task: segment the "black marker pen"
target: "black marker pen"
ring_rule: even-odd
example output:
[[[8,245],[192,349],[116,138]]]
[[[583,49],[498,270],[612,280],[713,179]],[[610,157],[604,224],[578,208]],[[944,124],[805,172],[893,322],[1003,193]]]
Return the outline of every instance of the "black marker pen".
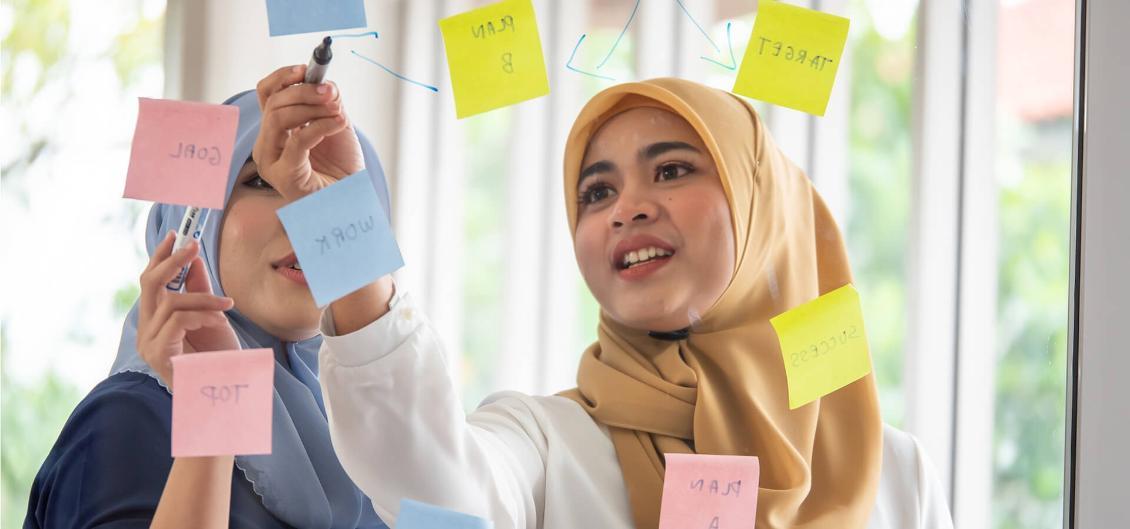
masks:
[[[332,49],[331,51],[332,39],[330,36],[326,36],[321,43],[313,51],[306,73],[304,82],[308,84],[317,84],[323,81],[330,62],[332,58]]]

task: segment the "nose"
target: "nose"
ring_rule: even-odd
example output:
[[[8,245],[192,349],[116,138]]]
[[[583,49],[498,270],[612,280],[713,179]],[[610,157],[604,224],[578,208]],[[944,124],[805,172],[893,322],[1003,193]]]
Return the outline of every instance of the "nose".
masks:
[[[658,216],[658,205],[644,193],[625,189],[621,194],[614,209],[610,219],[613,228],[621,228],[628,223],[641,224],[654,221]]]

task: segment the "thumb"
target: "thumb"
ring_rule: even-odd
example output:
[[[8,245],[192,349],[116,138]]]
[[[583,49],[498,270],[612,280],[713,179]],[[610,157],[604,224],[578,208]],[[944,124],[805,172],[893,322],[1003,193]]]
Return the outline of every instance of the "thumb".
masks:
[[[190,263],[188,273],[185,282],[185,292],[213,294],[213,290],[208,272],[204,260],[198,256]]]

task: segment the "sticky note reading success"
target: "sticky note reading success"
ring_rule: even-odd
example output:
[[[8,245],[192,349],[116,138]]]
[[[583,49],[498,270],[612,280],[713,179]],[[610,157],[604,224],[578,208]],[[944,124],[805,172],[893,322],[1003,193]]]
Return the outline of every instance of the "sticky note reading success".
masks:
[[[659,525],[659,529],[684,529],[689,528],[714,529],[754,529],[755,525],[759,477],[759,458],[750,456],[702,455],[698,454],[667,454]]]
[[[548,94],[549,88],[545,65],[533,6],[530,0],[506,0],[441,20],[439,24],[443,37],[455,100],[457,118],[463,118]]]
[[[313,297],[318,306],[324,306],[403,266],[403,259],[368,172],[363,170],[280,209],[277,213],[292,244]]]
[[[365,27],[367,24],[363,0],[266,0],[270,36],[276,36],[343,29]]]
[[[218,105],[181,101],[140,98],[138,119],[133,139],[124,197],[180,205],[222,209],[227,188],[227,181],[238,122],[238,108],[232,105]]]
[[[848,284],[775,317],[770,320],[779,338],[787,378],[790,409],[798,408],[858,380],[871,372],[871,363],[859,295],[852,285]]]
[[[493,523],[487,520],[470,515],[444,509],[428,504],[408,499],[402,499],[398,516],[396,522],[396,529],[493,529]]]
[[[192,353],[173,356],[172,457],[270,454],[272,439],[271,432],[274,366],[273,353],[269,348],[232,351]]]
[[[759,5],[752,33],[733,89],[735,93],[821,116],[825,113],[846,40],[850,21],[845,18],[771,0],[762,0]]]

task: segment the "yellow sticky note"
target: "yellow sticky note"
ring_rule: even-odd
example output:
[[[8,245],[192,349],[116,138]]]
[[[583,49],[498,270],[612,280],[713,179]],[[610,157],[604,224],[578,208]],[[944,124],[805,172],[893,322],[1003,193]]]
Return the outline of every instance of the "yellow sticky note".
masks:
[[[455,99],[457,118],[462,118],[549,94],[549,85],[532,0],[505,0],[440,20],[439,25],[442,33]]]
[[[846,40],[850,21],[846,18],[770,0],[760,0],[752,34],[733,88],[735,93],[820,116],[824,115]]]
[[[779,339],[787,377],[790,409],[796,409],[856,381],[872,371],[859,295],[852,285],[848,284],[775,317],[769,321],[776,331]]]

